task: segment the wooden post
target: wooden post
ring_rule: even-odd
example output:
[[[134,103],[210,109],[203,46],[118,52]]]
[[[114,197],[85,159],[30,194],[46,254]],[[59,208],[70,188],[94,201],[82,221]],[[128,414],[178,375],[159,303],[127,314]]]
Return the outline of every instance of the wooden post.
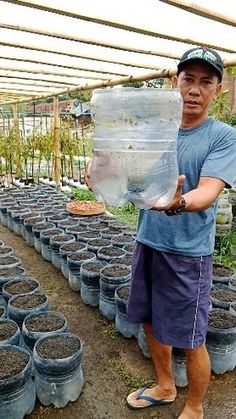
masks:
[[[58,97],[54,97],[54,179],[56,183],[56,187],[59,188],[60,184],[61,176],[61,158],[60,129],[60,125],[59,106],[59,102]]]
[[[21,162],[20,151],[21,147],[20,140],[20,135],[19,122],[17,108],[17,104],[13,104],[12,106],[13,112],[13,128],[15,136],[15,141],[16,141],[15,145],[16,157],[16,176],[20,177],[21,175]],[[12,177],[12,172],[11,175]]]

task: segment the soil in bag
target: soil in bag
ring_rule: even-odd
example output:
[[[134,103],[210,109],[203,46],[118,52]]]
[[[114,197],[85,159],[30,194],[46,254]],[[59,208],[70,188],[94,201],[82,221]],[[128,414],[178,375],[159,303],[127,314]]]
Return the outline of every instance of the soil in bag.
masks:
[[[4,286],[4,290],[9,294],[11,295],[18,294],[26,294],[31,292],[35,290],[38,286],[38,285],[34,280],[28,279],[29,280],[24,279],[26,280],[20,280],[16,282],[12,283],[8,283]]]
[[[85,260],[90,259],[94,256],[92,253],[93,252],[81,251],[80,253],[76,253],[71,255],[69,255],[70,260],[77,261]]]
[[[0,347],[0,380],[4,380],[8,379],[24,370],[29,361],[29,356],[23,352],[17,351],[10,349],[1,349]]]
[[[38,355],[42,358],[53,359],[60,359],[69,357],[79,351],[80,347],[80,343],[78,339],[72,336],[52,336],[42,341],[37,347],[37,351]]]
[[[236,292],[230,290],[226,290],[213,288],[211,291],[211,296],[216,299],[218,300],[230,302],[234,302],[236,299]]]
[[[128,275],[130,271],[127,271],[127,268],[122,266],[123,265],[118,266],[114,265],[110,266],[108,266],[104,268],[103,273],[104,276],[117,278],[120,277],[126,276]]]
[[[102,247],[104,248],[100,249],[100,253],[103,255],[109,256],[112,257],[124,255],[125,253],[122,249],[113,247]]]
[[[26,295],[20,295],[14,299],[11,303],[12,306],[23,309],[27,309],[37,307],[42,304],[45,303],[46,299],[46,297],[45,295],[35,294],[30,294]]]
[[[217,329],[224,329],[235,328],[236,326],[236,316],[235,316],[229,312],[220,312],[219,311],[215,312],[209,313],[209,317],[208,322],[210,327]]]
[[[51,332],[63,328],[63,327],[65,323],[63,319],[49,313],[50,314],[45,313],[47,314],[40,314],[36,317],[28,319],[26,319],[25,324],[26,327],[29,331],[34,332],[38,332],[42,333]]]
[[[19,266],[12,268],[6,268],[0,269],[0,277],[14,277],[18,275],[21,275],[23,271],[23,268]]]
[[[119,264],[127,266],[131,266],[132,264],[132,260],[133,260],[132,256],[127,256],[120,258],[116,258],[109,262],[109,263],[114,264]]]
[[[218,264],[213,264],[213,275],[223,277],[228,277],[232,275],[233,274],[233,270],[230,268],[222,266]]]
[[[1,321],[0,324],[0,341],[3,341],[8,339],[14,335],[17,331],[18,329],[17,324],[13,323],[14,322],[10,322],[7,320],[5,321]]]

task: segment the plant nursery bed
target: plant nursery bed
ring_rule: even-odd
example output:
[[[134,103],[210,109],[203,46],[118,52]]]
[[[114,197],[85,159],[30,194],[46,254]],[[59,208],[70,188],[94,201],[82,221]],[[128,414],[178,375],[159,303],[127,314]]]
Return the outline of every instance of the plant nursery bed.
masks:
[[[83,367],[85,378],[85,385],[83,391],[78,400],[70,403],[64,408],[57,409],[51,405],[46,407],[37,401],[34,410],[26,419],[135,419],[173,419],[179,416],[185,404],[188,388],[178,388],[178,396],[173,404],[166,406],[162,406],[135,412],[128,409],[126,405],[125,398],[129,392],[155,382],[155,374],[151,361],[144,356],[138,346],[136,338],[126,339],[119,334],[114,326],[114,322],[110,322],[100,315],[98,309],[84,304],[77,293],[71,290],[68,282],[58,270],[50,263],[46,261],[32,248],[28,246],[22,238],[16,235],[0,224],[0,236],[5,245],[13,248],[16,254],[21,260],[28,275],[36,278],[40,283],[45,293],[49,299],[50,309],[61,312],[67,319],[70,332],[77,334],[80,338],[84,346],[84,354]],[[235,392],[236,370],[220,375],[212,374],[210,384],[204,404],[205,415],[203,419],[233,419],[235,415]],[[12,359],[8,367],[15,368],[16,362]],[[2,365],[0,360],[0,372],[2,372]]]

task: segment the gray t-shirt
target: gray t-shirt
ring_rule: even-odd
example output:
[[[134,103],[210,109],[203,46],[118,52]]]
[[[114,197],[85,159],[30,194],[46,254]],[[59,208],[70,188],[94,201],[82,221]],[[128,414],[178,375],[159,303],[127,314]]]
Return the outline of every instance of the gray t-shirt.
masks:
[[[197,187],[200,177],[205,176],[217,178],[222,180],[226,183],[227,187],[231,187],[233,183],[233,179],[236,175],[236,129],[230,126],[212,118],[208,118],[203,124],[191,129],[179,129],[177,147],[179,174],[184,174],[186,178],[183,188],[183,194]],[[150,210],[140,210],[138,233],[137,238],[140,242],[160,251],[189,256],[204,256],[212,254],[214,249],[215,231],[215,219],[217,204],[215,201],[206,211],[187,213],[170,217],[163,212],[158,212]]]

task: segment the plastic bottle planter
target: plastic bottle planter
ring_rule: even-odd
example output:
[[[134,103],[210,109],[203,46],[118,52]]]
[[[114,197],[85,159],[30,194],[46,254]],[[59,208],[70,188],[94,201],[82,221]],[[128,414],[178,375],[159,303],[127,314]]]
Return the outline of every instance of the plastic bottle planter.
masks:
[[[7,344],[14,345],[18,346],[20,343],[21,333],[17,323],[12,320],[8,319],[0,319],[0,346],[3,345]]]
[[[230,305],[230,307],[229,311],[236,316],[236,302],[234,305],[234,303]]]
[[[5,257],[12,256],[14,252],[13,248],[11,247],[6,246],[2,246],[1,248],[0,246],[0,258]]]
[[[21,259],[14,256],[10,255],[11,256],[4,257],[0,257],[0,269],[5,268],[13,268],[21,265]]]
[[[217,284],[212,287],[211,292],[211,301],[213,305],[213,307],[227,309],[225,310],[229,310],[231,304],[236,303],[236,292],[231,289],[226,285],[222,284]]]
[[[67,321],[65,317],[62,313],[50,310],[44,313],[33,313],[28,315],[24,320],[22,326],[22,334],[26,347],[31,351],[33,351],[34,346],[37,340],[42,337],[51,335],[57,333],[57,334],[67,332],[67,328],[68,326]]]
[[[40,338],[35,344],[33,352],[33,358],[35,365],[35,384],[37,395],[41,403],[47,406],[51,404],[58,408],[61,408],[65,406],[71,401],[77,400],[81,393],[84,384],[84,380],[82,368],[83,346],[78,336],[70,333],[64,333]]]
[[[6,317],[6,307],[2,305],[0,305],[0,319],[2,319]]]
[[[25,235],[26,242],[29,246],[33,247],[34,245],[34,237],[32,231],[33,226],[39,222],[42,222],[46,220],[44,218],[40,216],[36,216],[36,217],[29,218],[25,220],[24,219]]]
[[[14,205],[15,203],[15,201],[11,199],[7,199],[9,200],[1,201],[0,202],[0,218],[2,225],[6,226],[7,228],[8,223],[7,208]]]
[[[123,258],[125,255],[126,254],[124,250],[117,247],[109,246],[105,247],[103,247],[98,250],[97,255],[98,260],[100,260],[108,262],[112,261],[112,259],[119,258]]]
[[[60,214],[63,212],[60,210],[51,209],[51,210],[44,212],[43,215],[46,221],[50,222],[49,219],[50,217],[56,215],[56,214]],[[53,224],[55,225],[54,221]]]
[[[101,238],[101,236],[100,232],[91,230],[88,229],[87,231],[79,233],[77,236],[77,240],[81,242],[88,243],[89,240],[93,239],[97,239]]]
[[[41,247],[41,253],[44,260],[51,261],[52,259],[52,251],[50,243],[50,238],[54,236],[61,234],[63,234],[63,229],[58,229],[60,228],[52,227],[54,228],[44,230],[40,233]]]
[[[126,285],[130,283],[131,275],[131,268],[127,266],[124,266],[116,264],[110,265],[110,264],[101,269],[100,276],[100,290],[99,309],[101,314],[112,321],[115,317],[116,312],[115,301],[115,289],[121,285]]]
[[[13,320],[21,327],[24,320],[27,315],[32,313],[48,311],[49,307],[48,300],[47,296],[43,294],[20,294],[15,296],[14,296],[9,300],[7,310],[8,317]]]
[[[39,293],[41,289],[40,283],[36,279],[29,277],[24,277],[23,281],[18,279],[12,280],[3,285],[2,292],[5,300],[7,304],[9,300],[13,297],[13,296],[21,294],[30,294]]]
[[[138,335],[138,340],[137,338],[139,348],[140,348],[144,356],[149,359],[151,358],[150,352],[148,346],[146,334],[144,328],[144,327],[141,323]]]
[[[56,226],[52,223],[51,223],[44,221],[45,222],[40,222],[35,224],[32,228],[32,232],[34,239],[34,246],[38,253],[41,253],[41,244],[40,233],[45,230],[55,227]]]
[[[116,236],[120,236],[122,234],[120,230],[112,227],[108,227],[107,229],[102,231],[101,234],[103,239],[104,238],[111,239]]]
[[[74,219],[71,219],[69,216],[68,218],[64,220],[59,222],[58,225],[58,227],[64,229],[62,230],[66,230],[68,228],[72,228],[73,230],[73,227],[79,226],[79,224],[78,220]]]
[[[57,224],[63,221],[66,221],[68,218],[68,216],[65,216],[65,215],[61,213],[62,214],[58,213],[60,214],[56,214],[49,217],[46,219],[50,222],[52,222],[57,226],[59,225]]]
[[[213,309],[209,314],[209,322],[207,336],[206,340],[206,344],[211,361],[212,369],[216,374],[222,374],[227,371],[231,371],[235,368],[236,364],[236,316],[232,313],[226,310],[220,309]]]
[[[0,378],[0,418],[18,419],[22,419],[33,411],[35,404],[36,396],[35,387],[31,379],[32,361],[28,352],[24,349],[16,346],[8,345],[0,346],[0,361],[1,365]]]
[[[13,229],[14,233],[19,236],[21,236],[21,223],[20,216],[24,214],[29,214],[32,212],[27,208],[23,208],[15,211],[12,211]]]
[[[217,264],[213,263],[213,269],[212,274],[213,284],[224,284],[228,285],[229,281],[234,277],[234,273],[233,269],[224,266],[220,264]]]
[[[130,286],[128,285],[123,285],[116,288],[115,293],[115,306],[116,310],[115,317],[115,324],[117,329],[123,336],[127,338],[131,338],[133,336],[137,338],[138,336],[139,331],[140,327],[140,324],[133,324],[128,321],[126,312]]]
[[[135,242],[132,244],[127,244],[123,246],[123,250],[125,250],[126,254],[130,255],[131,257],[133,254],[135,246]]]
[[[105,265],[106,267],[106,262],[98,261],[92,262],[86,262],[82,263],[80,272],[81,284],[81,291],[80,289],[81,298],[84,303],[95,307],[99,305],[100,291],[100,271]]]
[[[99,222],[97,222],[89,225],[88,223],[87,228],[90,231],[94,231],[94,232],[96,231],[100,233],[101,231],[102,233],[102,231],[107,229],[107,226],[103,225]]]
[[[52,263],[59,271],[61,268],[61,259],[59,251],[60,246],[67,243],[74,243],[76,239],[75,238],[72,234],[65,234],[63,231],[63,234],[57,235],[50,238],[50,244],[52,251]]]
[[[87,251],[80,251],[82,252],[75,253],[67,256],[67,261],[69,272],[69,283],[71,288],[75,291],[79,291],[80,289],[81,283],[80,272],[81,266],[83,262],[88,261],[92,262],[96,260],[96,256],[93,252]]]
[[[37,216],[40,217],[40,215],[36,213],[34,213],[31,211],[32,212],[22,214],[20,215],[21,231],[21,235],[24,240],[26,240],[26,232],[25,228],[24,221],[25,220],[29,218]]]
[[[186,368],[186,358],[184,350],[176,348],[173,348],[172,355],[172,368],[174,380],[177,387],[185,387],[188,383],[187,373]]]
[[[175,192],[178,174],[176,156],[176,139],[182,111],[182,100],[178,90],[170,89],[162,89],[156,95],[152,88],[142,89],[123,88],[121,89],[109,89],[95,90],[92,97],[91,104],[92,113],[95,125],[94,136],[94,156],[91,174],[93,189],[96,195],[110,205],[115,206],[121,206],[129,201],[134,203],[141,208],[151,208],[154,203],[160,199],[160,203],[169,204]]]
[[[4,242],[0,240],[0,248],[4,246]]]
[[[109,262],[111,264],[118,264],[128,266],[130,266],[131,268],[133,259],[131,255],[128,254],[123,257],[121,258],[116,258]]]
[[[4,268],[0,269],[0,305],[4,305],[5,307],[6,303],[5,300],[2,294],[2,288],[4,284],[13,279],[24,279],[24,278],[26,275],[25,269],[18,265],[14,268]]]
[[[79,223],[81,226],[88,227],[88,226],[92,227],[92,225],[97,223],[98,221],[98,217],[94,216],[84,217],[86,216],[79,218]]]
[[[87,230],[87,227],[83,226],[79,224],[78,225],[72,226],[66,228],[65,232],[69,234],[73,234],[76,238],[77,239],[79,233],[84,232]]]
[[[59,251],[60,256],[61,260],[61,271],[65,278],[69,280],[69,270],[67,260],[67,256],[78,252],[87,250],[87,246],[86,243],[77,242],[73,242],[73,243],[64,244],[60,246]]]
[[[123,234],[113,237],[111,240],[112,245],[117,247],[124,248],[125,244],[126,245],[134,244],[135,242],[135,238],[131,235],[123,233]]]
[[[87,248],[88,250],[93,252],[93,253],[97,254],[98,250],[103,247],[106,247],[111,245],[111,240],[109,239],[97,238],[99,239],[92,239],[88,240],[87,244]]]
[[[15,210],[19,209],[19,206],[18,205],[14,205],[7,208],[7,226],[9,230],[13,231],[13,226],[12,211]]]

